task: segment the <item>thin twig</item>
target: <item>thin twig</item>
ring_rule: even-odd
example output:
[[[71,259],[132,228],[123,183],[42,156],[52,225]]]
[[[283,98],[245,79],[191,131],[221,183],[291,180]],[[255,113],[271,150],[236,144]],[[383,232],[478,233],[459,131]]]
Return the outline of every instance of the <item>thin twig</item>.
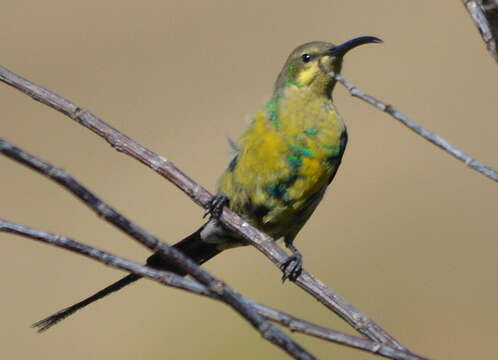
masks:
[[[112,127],[96,116],[73,103],[49,90],[39,86],[0,66],[0,80],[10,85],[38,101],[55,109],[73,119],[103,138],[117,150],[126,154],[140,161],[174,184],[190,197],[193,201],[203,207],[207,208],[212,195],[180,170],[169,160],[155,153]],[[301,275],[296,279],[295,283],[343,319],[359,332],[374,341],[402,350],[407,350],[395,338],[371,319],[357,309],[325,284],[303,269]],[[255,228],[229,209],[225,208],[220,219],[227,227],[240,234],[274,263],[278,266],[288,257],[287,253],[277,245],[273,239]]]
[[[480,33],[482,38],[491,57],[498,63],[498,0],[462,0],[464,5]]]
[[[387,113],[401,122],[410,129],[427,140],[445,151],[457,159],[463,162],[472,169],[485,175],[493,180],[498,182],[498,172],[492,168],[476,160],[472,159],[469,155],[452,145],[436,134],[429,131],[418,124],[407,116],[400,112],[392,106],[384,103],[360,90],[342,76],[342,75],[332,72],[328,74],[342,84],[349,92],[351,96],[356,97]]]
[[[292,339],[276,327],[272,325],[249,304],[244,301],[239,293],[235,292],[232,288],[222,281],[217,279],[181,252],[161,241],[141,228],[136,224],[102,201],[62,169],[58,169],[36,157],[16,147],[4,139],[0,138],[0,153],[20,163],[53,180],[68,190],[103,218],[148,248],[154,251],[161,251],[170,262],[193,277],[206,287],[245,318],[264,338],[282,349],[294,358],[308,360],[316,358]]]
[[[158,270],[148,267],[76,241],[68,237],[39,230],[23,225],[0,219],[0,232],[12,233],[59,247],[93,259],[108,266],[126,271],[155,281],[165,285],[187,291],[191,293],[211,298],[216,300],[220,300],[218,296],[197,281],[190,280],[171,272]],[[342,333],[311,323],[244,297],[243,300],[253,306],[260,314],[269,320],[280,324],[296,332],[315,337],[328,341],[376,354],[395,360],[429,360],[420,356],[384,345],[362,338]]]

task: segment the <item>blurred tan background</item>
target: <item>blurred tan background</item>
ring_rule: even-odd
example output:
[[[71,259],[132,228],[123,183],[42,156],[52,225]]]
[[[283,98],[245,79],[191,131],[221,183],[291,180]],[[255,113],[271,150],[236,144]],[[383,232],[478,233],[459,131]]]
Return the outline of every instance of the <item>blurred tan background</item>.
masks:
[[[387,101],[483,162],[498,168],[498,71],[460,1],[204,1],[80,1],[0,1],[2,11],[0,64],[79,103],[141,143],[166,157],[210,190],[229,159],[226,136],[238,137],[252,112],[269,98],[275,77],[289,52],[297,45],[310,40],[344,41],[359,35],[376,35],[386,42],[353,50],[346,58],[343,74],[362,89]],[[305,267],[378,322],[412,350],[435,359],[491,359],[497,355],[496,305],[498,301],[497,240],[498,184],[470,170],[379,111],[351,97],[339,86],[334,97],[348,124],[350,139],[342,167],[323,203],[301,233],[296,243],[305,255]],[[0,272],[1,292],[0,357],[4,359],[287,359],[286,355],[260,339],[256,332],[228,308],[212,301],[142,281],[86,309],[41,336],[28,326],[33,322],[103,287],[123,274],[79,256],[15,236],[0,234]],[[111,204],[170,244],[194,230],[201,222],[202,210],[170,184],[137,162],[118,153],[82,126],[0,83],[0,135],[73,174]],[[145,259],[147,251],[99,219],[60,187],[1,156],[0,217],[65,235],[137,260]],[[239,248],[216,258],[205,267],[250,297],[337,330],[355,332],[292,284],[281,285],[279,271],[253,248]],[[295,334],[304,345],[321,359],[367,359],[373,356]]]

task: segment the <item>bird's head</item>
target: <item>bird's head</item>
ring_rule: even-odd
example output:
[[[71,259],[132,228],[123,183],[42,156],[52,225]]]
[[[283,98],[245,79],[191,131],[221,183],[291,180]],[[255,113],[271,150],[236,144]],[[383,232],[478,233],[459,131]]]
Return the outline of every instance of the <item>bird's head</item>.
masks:
[[[303,87],[311,87],[317,91],[322,92],[329,96],[336,81],[326,73],[331,72],[340,73],[344,55],[350,50],[360,45],[370,43],[379,43],[383,41],[373,36],[361,36],[337,45],[326,42],[317,41],[306,43],[294,49],[288,58],[275,84],[275,93],[280,93],[290,86]]]

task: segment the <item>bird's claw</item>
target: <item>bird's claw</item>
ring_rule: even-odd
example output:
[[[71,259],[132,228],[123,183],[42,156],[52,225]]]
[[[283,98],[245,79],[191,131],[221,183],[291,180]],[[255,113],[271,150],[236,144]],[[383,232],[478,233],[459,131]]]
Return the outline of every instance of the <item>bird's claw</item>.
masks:
[[[225,194],[221,193],[217,194],[212,197],[204,214],[203,217],[204,218],[209,215],[213,218],[218,220],[221,216],[223,211],[224,206],[228,204],[229,203],[229,199]]]
[[[284,282],[288,279],[292,281],[295,281],[302,271],[302,256],[299,252],[295,252],[287,258],[280,266],[280,268],[283,272],[282,278],[282,282]]]

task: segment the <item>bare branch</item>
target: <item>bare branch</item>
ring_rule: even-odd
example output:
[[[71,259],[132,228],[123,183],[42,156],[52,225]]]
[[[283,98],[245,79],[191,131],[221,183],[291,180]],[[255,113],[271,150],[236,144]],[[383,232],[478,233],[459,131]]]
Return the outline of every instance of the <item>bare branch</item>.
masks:
[[[211,195],[207,190],[195,182],[180,170],[169,160],[153,152],[115,129],[93,114],[84,110],[68,100],[19,76],[5,68],[0,66],[0,80],[30,96],[34,99],[57,110],[75,120],[103,138],[119,151],[133,157],[151,168],[174,184],[189,196],[196,203],[207,209]],[[395,338],[371,319],[357,309],[325,284],[303,269],[301,275],[296,279],[295,283],[343,319],[355,329],[372,340],[402,350],[407,350]],[[278,266],[288,257],[287,253],[277,245],[273,239],[252,226],[228,208],[225,208],[220,219],[227,227],[240,234],[274,263]]]
[[[228,285],[217,279],[181,252],[161,241],[141,228],[136,224],[102,201],[63,170],[59,169],[16,147],[0,137],[0,153],[30,168],[60,184],[107,221],[153,251],[161,251],[170,262],[196,279],[247,320],[264,338],[282,349],[295,359],[309,360],[315,358],[291,338],[270,323],[256,311],[253,306],[244,301],[240,294],[236,292]]]
[[[76,241],[65,236],[50,233],[0,219],[0,232],[12,233],[36,240],[68,250],[93,259],[106,265],[145,277],[165,285],[187,291],[191,293],[219,300],[218,295],[196,281],[190,280],[173,273],[154,269],[123,258],[110,253]],[[246,298],[242,299],[253,306],[265,318],[287,327],[293,331],[297,332],[378,355],[397,360],[429,360],[420,356],[384,345],[362,338],[338,332],[300,319],[288,314]]]
[[[410,129],[427,140],[445,151],[457,159],[463,162],[469,167],[498,182],[498,172],[492,168],[476,160],[472,159],[469,155],[452,145],[436,134],[429,131],[418,124],[407,116],[400,112],[392,106],[384,103],[360,90],[342,76],[342,75],[331,72],[328,75],[332,77],[342,84],[349,92],[351,96],[356,97],[385,112],[401,122]]]
[[[494,58],[497,63],[498,61],[498,0],[462,0],[463,3],[472,19],[479,31],[489,53],[492,58]]]

